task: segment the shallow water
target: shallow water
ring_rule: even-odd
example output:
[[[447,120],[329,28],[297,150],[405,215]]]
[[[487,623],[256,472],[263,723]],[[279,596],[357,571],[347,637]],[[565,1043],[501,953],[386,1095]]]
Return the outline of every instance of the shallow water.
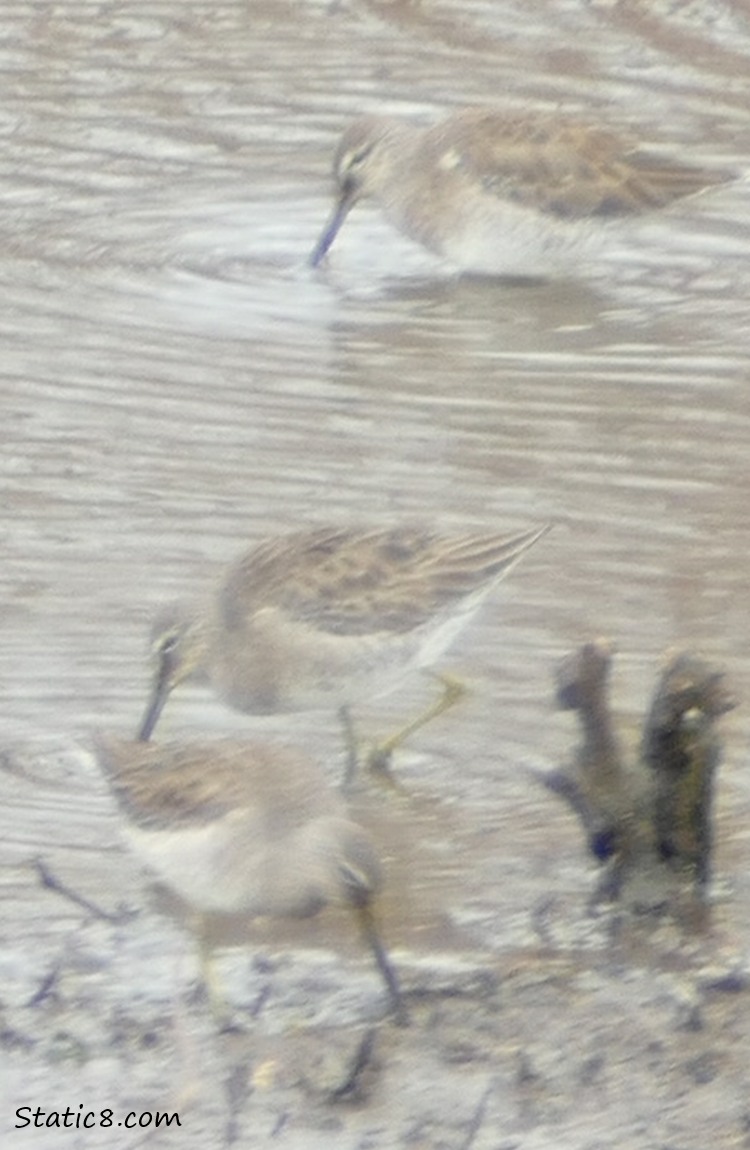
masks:
[[[0,238],[2,503],[0,719],[6,767],[0,880],[6,893],[2,977],[8,1063],[6,1113],[30,1092],[42,1107],[90,1096],[95,1107],[185,1096],[184,1144],[227,1144],[250,1131],[281,1144],[501,1146],[705,1146],[707,1137],[748,1144],[746,991],[729,1003],[704,972],[744,963],[748,939],[747,621],[749,453],[750,153],[750,16],[742,3],[537,3],[453,2],[349,3],[86,3],[12,3],[4,9]],[[250,1039],[219,1041],[201,1007],[173,1007],[192,974],[190,943],[169,918],[153,912],[137,864],[119,850],[111,804],[81,744],[94,726],[132,732],[146,700],[148,619],[162,600],[201,590],[225,561],[258,537],[309,523],[424,521],[449,529],[558,524],[510,578],[445,662],[472,686],[464,706],[420,733],[396,764],[411,798],[364,794],[357,809],[379,837],[389,872],[383,924],[406,983],[438,994],[406,1035],[385,1034],[377,1083],[367,1105],[331,1112],[304,1074],[380,1009],[379,988],[344,920],[252,930],[273,978],[238,947],[221,954],[241,1001],[269,976],[272,991]],[[304,264],[330,207],[329,164],[338,132],[356,112],[379,110],[429,119],[474,101],[573,112],[618,127],[701,163],[737,169],[738,181],[633,228],[618,250],[570,281],[521,288],[460,277],[392,231],[368,206],[356,207],[321,273]],[[571,719],[554,713],[552,677],[557,658],[597,633],[616,640],[615,705],[635,729],[667,647],[686,645],[725,668],[743,704],[723,722],[727,749],[718,791],[716,872],[729,893],[697,940],[667,926],[635,932],[613,955],[605,928],[582,917],[594,878],[573,820],[528,774],[558,764],[573,740]],[[334,715],[259,722],[227,712],[197,688],[171,700],[161,734],[240,731],[309,744],[336,779],[342,754]],[[38,885],[29,861],[39,854],[97,903],[145,908],[128,924],[101,924]],[[415,687],[359,716],[366,735],[388,731],[430,688]],[[80,1146],[132,1144],[101,1129],[81,1137]],[[680,1002],[695,995],[703,1026],[689,1030]],[[227,1085],[239,1075],[251,1097],[234,1105]],[[54,993],[27,1005],[52,969]],[[586,1087],[582,1075],[596,1053],[605,1059]],[[197,1088],[200,1048],[211,1087]],[[303,1054],[283,1036],[301,1025]],[[677,954],[686,984],[669,984]],[[499,999],[480,979],[499,978]],[[259,1067],[277,1066],[262,1089]],[[36,1131],[40,1148],[60,1136]]]

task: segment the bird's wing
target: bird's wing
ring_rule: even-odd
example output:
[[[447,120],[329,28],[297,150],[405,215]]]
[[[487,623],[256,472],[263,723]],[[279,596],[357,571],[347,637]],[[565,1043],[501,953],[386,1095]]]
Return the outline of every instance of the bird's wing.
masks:
[[[633,141],[573,120],[561,120],[556,117],[508,117],[493,111],[479,110],[462,114],[462,130],[451,132],[451,145],[457,161],[474,180],[479,179],[487,191],[501,198],[565,219],[626,216],[661,207],[732,177],[728,172],[715,172],[684,164],[635,148]],[[433,146],[440,147],[440,125],[431,134]]]

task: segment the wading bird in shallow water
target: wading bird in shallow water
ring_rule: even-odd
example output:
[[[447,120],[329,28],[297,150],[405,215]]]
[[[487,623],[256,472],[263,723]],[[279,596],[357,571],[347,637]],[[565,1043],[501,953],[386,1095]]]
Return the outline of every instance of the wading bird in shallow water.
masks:
[[[401,1023],[407,1019],[397,979],[374,922],[373,903],[382,886],[382,867],[367,832],[349,818],[343,799],[330,790],[323,775],[305,758],[291,749],[223,740],[203,743],[163,744],[126,741],[103,735],[96,739],[97,757],[122,812],[126,839],[145,864],[194,911],[197,922],[203,968],[209,991],[213,989],[206,957],[206,916],[221,914],[284,917],[310,917],[329,905],[346,906],[355,914],[386,986],[392,1010]]]
[[[550,528],[546,525],[512,535],[478,533],[450,536],[414,528],[372,529],[321,528],[268,539],[230,565],[215,592],[203,604],[171,606],[157,618],[152,639],[157,672],[138,738],[147,741],[172,690],[187,679],[207,680],[222,699],[242,712],[265,714],[339,708],[348,736],[350,779],[356,760],[349,715],[349,706],[393,689],[412,671],[429,668],[436,662],[500,580]],[[380,747],[375,761],[386,769],[389,754],[409,734],[454,703],[463,691],[453,680],[446,680],[442,699]]]
[[[469,108],[425,129],[385,115],[356,119],[344,133],[333,160],[338,202],[309,260],[316,267],[328,252],[351,208],[360,199],[371,198],[402,233],[464,270],[485,275],[531,277],[575,272],[577,260],[595,252],[606,241],[609,224],[618,219],[641,216],[731,178],[733,174],[683,163],[646,150],[606,130],[555,115],[507,114],[487,108]]]

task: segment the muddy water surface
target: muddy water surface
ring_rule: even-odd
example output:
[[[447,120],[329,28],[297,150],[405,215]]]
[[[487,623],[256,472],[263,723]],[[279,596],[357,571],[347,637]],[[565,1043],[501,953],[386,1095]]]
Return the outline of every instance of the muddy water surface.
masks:
[[[744,3],[542,3],[502,2],[69,2],[6,4],[3,15],[0,177],[0,452],[3,561],[0,565],[3,945],[0,965],[6,1145],[60,1146],[59,1130],[14,1130],[17,1106],[180,1112],[181,1131],[150,1134],[154,1144],[499,1148],[750,1145],[746,963],[750,914],[746,704],[728,716],[717,810],[717,901],[698,932],[679,920],[627,925],[613,941],[610,920],[585,915],[594,877],[575,824],[529,774],[558,764],[574,739],[571,719],[554,713],[551,684],[555,660],[594,633],[617,641],[616,700],[626,726],[636,729],[665,647],[685,645],[727,669],[740,699],[747,699],[750,273],[750,13]],[[359,1103],[342,1108],[326,1102],[382,1009],[381,990],[347,922],[333,915],[305,925],[237,927],[219,965],[242,1031],[220,1036],[204,1005],[190,1000],[194,952],[178,919],[162,913],[135,862],[118,847],[116,816],[84,744],[93,727],[133,731],[148,690],[144,650],[151,612],[163,599],[199,591],[229,557],[262,535],[313,523],[427,521],[448,529],[524,526],[550,519],[557,524],[461,640],[448,662],[472,687],[465,705],[417,737],[397,763],[408,797],[363,793],[356,808],[378,837],[389,871],[383,926],[408,989],[420,993],[409,1032],[380,1027]],[[522,288],[460,277],[397,235],[366,205],[355,209],[324,270],[313,275],[304,263],[329,209],[329,163],[336,136],[354,113],[379,110],[429,119],[473,101],[573,112],[632,132],[694,161],[738,170],[738,181],[633,228],[617,249],[567,282]],[[307,743],[337,778],[342,751],[333,715],[258,722],[228,712],[197,689],[171,701],[162,734],[242,732]],[[40,887],[32,863],[41,854],[65,881],[110,911],[123,904],[139,915],[108,923]],[[359,717],[366,735],[382,732],[426,697],[421,685]],[[96,1127],[69,1144],[88,1148],[137,1145],[129,1131]]]

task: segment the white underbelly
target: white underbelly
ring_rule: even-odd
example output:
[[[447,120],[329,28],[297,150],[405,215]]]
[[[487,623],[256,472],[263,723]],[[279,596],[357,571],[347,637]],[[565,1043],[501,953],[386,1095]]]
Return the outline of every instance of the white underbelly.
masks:
[[[192,907],[207,913],[263,913],[263,889],[251,865],[237,865],[237,859],[231,860],[226,841],[226,829],[221,823],[202,827],[188,827],[166,833],[134,827],[126,828],[125,836],[135,853],[158,878]]]

